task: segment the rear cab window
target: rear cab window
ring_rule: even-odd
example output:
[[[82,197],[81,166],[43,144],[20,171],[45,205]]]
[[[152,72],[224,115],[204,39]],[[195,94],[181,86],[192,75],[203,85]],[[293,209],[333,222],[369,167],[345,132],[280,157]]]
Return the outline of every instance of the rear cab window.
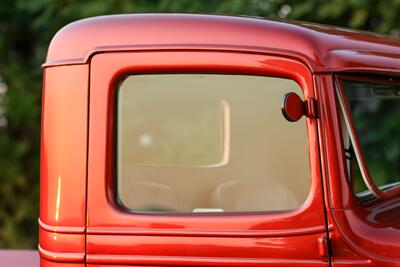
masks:
[[[126,75],[120,83],[117,93],[117,141],[116,167],[117,197],[120,204],[127,210],[133,212],[195,213],[204,212],[222,213],[227,212],[251,212],[289,210],[297,208],[305,202],[310,190],[310,177],[307,136],[305,119],[292,123],[286,121],[280,110],[282,96],[289,91],[302,95],[302,90],[297,83],[289,79],[244,75],[200,74],[149,74],[147,75]]]

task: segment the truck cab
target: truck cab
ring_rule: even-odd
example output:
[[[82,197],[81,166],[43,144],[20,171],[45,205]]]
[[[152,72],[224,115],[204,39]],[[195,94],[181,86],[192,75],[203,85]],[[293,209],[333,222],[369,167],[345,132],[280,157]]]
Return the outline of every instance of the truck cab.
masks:
[[[274,21],[257,18],[185,14],[142,14],[97,17],[81,20],[68,25],[57,33],[50,44],[44,70],[41,159],[41,188],[39,231],[39,250],[42,267],[69,266],[323,266],[400,266],[400,126],[400,41],[372,34],[312,24]]]

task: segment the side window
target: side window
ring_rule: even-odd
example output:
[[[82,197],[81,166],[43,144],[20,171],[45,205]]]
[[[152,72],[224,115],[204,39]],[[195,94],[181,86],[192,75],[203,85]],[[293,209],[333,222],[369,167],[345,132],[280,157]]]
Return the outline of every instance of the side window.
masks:
[[[158,74],[156,75],[131,75],[122,80],[118,89],[117,104],[117,123],[116,170],[117,196],[121,205],[132,212],[183,212],[187,213],[206,212],[242,212],[287,210],[299,207],[307,198],[310,188],[310,181],[307,138],[304,119],[294,123],[287,122],[279,110],[283,94],[293,91],[302,96],[302,90],[297,83],[291,80],[278,78],[254,76],[207,74]]]
[[[351,120],[354,125],[356,135],[362,151],[369,174],[374,184],[382,191],[392,188],[400,182],[400,131],[398,125],[400,118],[400,83],[396,82],[392,79],[345,79],[340,80],[344,96],[349,109]],[[345,143],[350,177],[354,193],[361,197],[369,193],[369,191],[363,179],[355,154],[355,147],[349,139],[349,130],[345,130]]]

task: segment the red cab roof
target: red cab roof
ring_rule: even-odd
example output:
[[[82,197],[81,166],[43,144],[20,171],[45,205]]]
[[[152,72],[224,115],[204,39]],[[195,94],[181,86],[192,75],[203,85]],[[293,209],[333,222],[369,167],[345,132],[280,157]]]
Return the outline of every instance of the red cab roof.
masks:
[[[400,71],[400,40],[369,33],[305,23],[297,23],[266,20],[257,18],[207,15],[181,14],[132,14],[97,17],[81,20],[70,24],[61,29],[55,36],[50,45],[45,66],[72,64],[86,64],[94,53],[109,51],[160,50],[201,49],[239,51],[252,51],[258,53],[266,53],[283,55],[298,59],[308,66],[312,72],[373,71],[378,71],[390,73]]]

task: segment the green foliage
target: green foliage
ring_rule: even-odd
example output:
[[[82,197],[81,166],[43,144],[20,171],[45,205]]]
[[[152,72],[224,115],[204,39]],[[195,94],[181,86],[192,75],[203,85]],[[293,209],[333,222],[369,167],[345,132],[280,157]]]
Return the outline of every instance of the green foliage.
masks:
[[[63,26],[75,20],[91,16],[122,13],[157,12],[183,12],[232,14],[249,15],[299,20],[351,27],[396,35],[400,33],[400,0],[373,1],[369,0],[307,0],[301,1],[291,0],[134,0],[79,1],[75,0],[2,0],[0,4],[0,77],[4,84],[0,84],[0,247],[19,248],[35,248],[37,241],[37,232],[39,173],[39,142],[40,124],[41,74],[40,64],[44,62],[46,50],[52,36]],[[8,90],[4,93],[6,86]]]

